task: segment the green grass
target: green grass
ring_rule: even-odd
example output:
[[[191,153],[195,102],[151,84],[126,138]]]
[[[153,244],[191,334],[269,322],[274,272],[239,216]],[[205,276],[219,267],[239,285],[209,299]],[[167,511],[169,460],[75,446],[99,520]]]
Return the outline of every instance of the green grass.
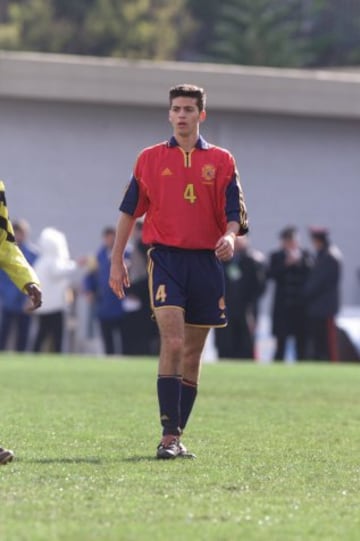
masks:
[[[155,360],[108,360],[76,357],[8,355],[0,356],[0,401],[1,407],[0,442],[16,451],[17,461],[0,469],[0,539],[6,541],[183,541],[294,541],[358,541],[360,529],[360,418],[359,399],[360,367],[353,365],[307,364],[266,366],[249,363],[221,363],[203,366],[198,402],[183,442],[199,457],[195,460],[156,461],[153,457],[160,433],[155,388],[157,367]]]

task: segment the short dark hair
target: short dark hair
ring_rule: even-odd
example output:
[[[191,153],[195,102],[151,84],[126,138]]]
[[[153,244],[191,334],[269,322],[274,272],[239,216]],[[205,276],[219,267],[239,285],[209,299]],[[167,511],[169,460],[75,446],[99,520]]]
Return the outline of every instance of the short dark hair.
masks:
[[[325,245],[329,245],[329,232],[327,228],[323,227],[311,226],[309,229],[310,236],[311,238],[319,241],[323,244]]]
[[[297,233],[297,228],[294,226],[290,225],[281,230],[280,234],[279,235],[280,239],[285,240],[289,240],[294,238],[294,237]]]
[[[170,107],[171,107],[173,99],[179,97],[186,97],[195,98],[198,107],[200,112],[205,111],[206,103],[206,94],[203,88],[190,84],[180,84],[170,88],[169,95]]]
[[[102,236],[115,235],[116,231],[114,227],[110,226],[105,226],[107,227],[104,227],[102,232]]]

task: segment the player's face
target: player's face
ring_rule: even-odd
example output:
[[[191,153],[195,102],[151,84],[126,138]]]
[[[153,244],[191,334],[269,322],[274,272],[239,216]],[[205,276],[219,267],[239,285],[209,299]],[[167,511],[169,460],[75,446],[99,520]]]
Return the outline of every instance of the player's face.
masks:
[[[200,112],[195,98],[181,96],[173,99],[169,113],[169,120],[173,128],[174,134],[175,136],[188,137],[192,135],[197,135],[199,130],[199,125],[205,118],[205,111]]]

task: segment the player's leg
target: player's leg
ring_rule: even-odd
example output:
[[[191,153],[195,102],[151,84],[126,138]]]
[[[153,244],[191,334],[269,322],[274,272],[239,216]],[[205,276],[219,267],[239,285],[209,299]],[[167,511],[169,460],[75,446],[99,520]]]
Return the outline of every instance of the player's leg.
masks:
[[[179,455],[180,451],[178,443],[180,432],[180,400],[182,373],[182,358],[184,346],[185,330],[185,323],[184,319],[186,270],[184,263],[184,251],[155,246],[148,251],[149,262],[148,267],[150,303],[157,323],[160,337],[160,353],[157,389],[160,412],[160,418],[163,431],[162,439],[157,451],[157,458],[174,458]]]
[[[184,348],[185,328],[183,310],[176,307],[163,307],[154,311],[160,335],[160,352],[157,387],[160,416],[160,420],[162,427],[162,439],[157,452],[157,458],[175,458],[179,453],[178,441],[181,432],[180,427],[180,407],[182,372],[182,359]]]
[[[185,428],[194,404],[197,395],[197,391],[200,374],[200,364],[201,356],[209,330],[209,328],[185,325],[185,339],[182,369],[182,385],[181,392],[180,415],[180,426],[182,433]]]
[[[194,405],[197,394],[200,371],[200,359],[210,327],[223,327],[227,321],[226,316],[223,268],[210,250],[188,254],[188,272],[189,278],[187,286],[187,298],[185,314],[186,325],[185,330],[185,339],[182,369],[183,378],[182,383],[180,408],[181,432],[184,430]],[[187,452],[181,443],[182,456],[194,456]]]
[[[181,375],[185,336],[185,327],[183,310],[176,307],[166,307],[155,310],[155,317],[158,325],[160,337],[160,346],[159,373],[170,376],[175,375]]]

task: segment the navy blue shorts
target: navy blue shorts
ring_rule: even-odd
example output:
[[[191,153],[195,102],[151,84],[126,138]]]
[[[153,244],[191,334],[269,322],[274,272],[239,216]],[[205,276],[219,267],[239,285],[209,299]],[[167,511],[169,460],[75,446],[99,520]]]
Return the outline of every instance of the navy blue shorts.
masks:
[[[150,301],[153,310],[171,306],[180,308],[184,310],[185,322],[190,325],[209,327],[224,327],[227,323],[225,300],[225,291],[223,266],[212,250],[191,250],[175,248],[160,245],[156,245],[148,250],[149,262],[148,266]]]

